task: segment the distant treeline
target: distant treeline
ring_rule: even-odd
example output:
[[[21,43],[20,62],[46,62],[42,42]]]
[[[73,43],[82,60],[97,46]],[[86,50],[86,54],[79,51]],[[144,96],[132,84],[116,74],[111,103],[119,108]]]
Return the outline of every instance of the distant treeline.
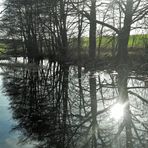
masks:
[[[134,35],[130,36],[131,32],[131,29],[145,29],[145,34],[148,27],[146,10],[148,9],[148,4],[147,0],[138,0],[136,1],[132,0],[118,1],[106,0],[105,4],[101,1],[91,0],[53,0],[41,0],[43,1],[35,0],[5,0],[4,5],[4,9],[0,25],[3,36],[9,39],[1,42],[7,42],[6,44],[11,45],[10,49],[14,49],[14,51],[22,49],[23,55],[28,57],[31,61],[35,61],[46,56],[51,59],[58,59],[61,61],[69,60],[74,56],[81,61],[83,54],[87,54],[90,60],[95,60],[97,56],[99,59],[102,53],[101,48],[108,48],[108,47],[112,49],[112,54],[115,58],[118,63],[126,63],[128,60],[128,47],[147,47],[147,35]],[[19,47],[16,46],[19,44]]]

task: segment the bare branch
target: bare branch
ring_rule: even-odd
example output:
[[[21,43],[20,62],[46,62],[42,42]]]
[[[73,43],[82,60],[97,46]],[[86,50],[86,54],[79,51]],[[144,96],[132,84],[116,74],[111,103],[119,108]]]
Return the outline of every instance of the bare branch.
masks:
[[[148,104],[148,100],[145,99],[139,95],[131,91],[128,91],[129,93],[137,97],[142,101]]]

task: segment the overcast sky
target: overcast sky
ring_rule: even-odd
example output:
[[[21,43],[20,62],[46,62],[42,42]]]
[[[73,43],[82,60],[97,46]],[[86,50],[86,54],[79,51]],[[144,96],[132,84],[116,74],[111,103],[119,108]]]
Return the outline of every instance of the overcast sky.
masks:
[[[4,0],[0,0],[0,13],[3,9],[3,4]],[[1,13],[0,16],[2,15]]]

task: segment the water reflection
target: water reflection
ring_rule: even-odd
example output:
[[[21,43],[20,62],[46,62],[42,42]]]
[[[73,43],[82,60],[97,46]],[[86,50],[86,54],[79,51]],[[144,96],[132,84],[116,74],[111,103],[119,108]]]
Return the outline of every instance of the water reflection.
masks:
[[[87,72],[81,67],[71,66],[62,64],[46,62],[46,65],[41,65],[38,67],[9,68],[5,68],[4,77],[4,84],[6,92],[10,96],[11,108],[13,114],[13,118],[17,121],[17,125],[12,130],[22,131],[22,135],[19,142],[37,141],[35,148],[46,148],[50,147],[57,148],[126,148],[137,148],[142,147],[146,148],[148,143],[148,99],[147,101],[148,91],[144,77],[141,75],[137,75],[129,72],[128,67],[118,67],[117,72],[113,71],[109,72],[107,71],[91,70]],[[118,103],[124,106],[124,115],[116,120],[111,114],[113,107]],[[120,107],[119,111],[123,109]]]

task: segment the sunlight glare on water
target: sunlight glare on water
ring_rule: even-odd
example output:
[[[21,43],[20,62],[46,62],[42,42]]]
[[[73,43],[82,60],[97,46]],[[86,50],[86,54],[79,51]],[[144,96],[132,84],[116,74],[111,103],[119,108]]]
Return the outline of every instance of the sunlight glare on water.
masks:
[[[124,113],[124,105],[122,104],[118,103],[114,105],[111,109],[111,110],[110,114],[111,118],[116,119],[114,120],[118,121],[123,117]]]

